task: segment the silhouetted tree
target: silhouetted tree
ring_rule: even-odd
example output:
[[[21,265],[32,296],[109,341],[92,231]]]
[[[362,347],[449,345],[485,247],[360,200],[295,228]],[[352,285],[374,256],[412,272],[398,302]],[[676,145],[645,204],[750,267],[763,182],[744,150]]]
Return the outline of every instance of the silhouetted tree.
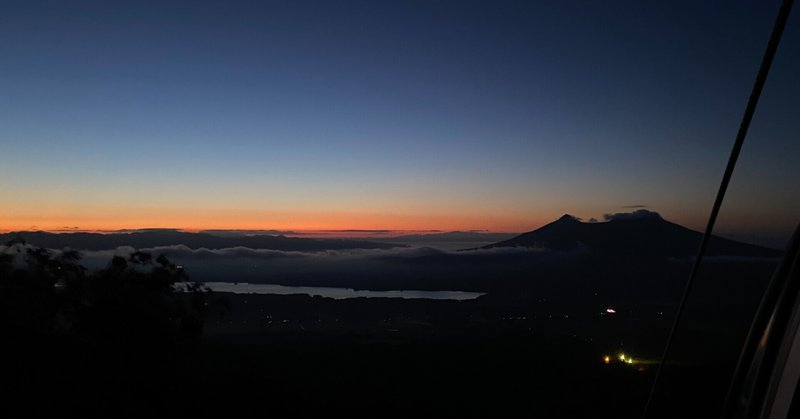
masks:
[[[148,253],[136,251],[126,257],[114,256],[106,268],[91,274],[80,264],[81,254],[69,248],[59,252],[27,245],[21,238],[4,245],[0,254],[0,326],[7,333],[40,335],[45,334],[78,334],[83,336],[106,339],[119,343],[156,339],[169,344],[199,337],[202,332],[207,290],[202,285],[189,282],[186,272],[163,255],[154,258]]]
[[[201,285],[189,282],[186,272],[163,255],[155,256],[137,250],[126,257],[114,256],[106,267],[96,272],[89,272],[81,263],[81,253],[70,249],[55,251],[28,245],[20,238],[0,247],[0,336],[3,340],[0,350],[9,366],[0,379],[0,392],[12,399],[38,398],[59,401],[51,403],[54,413],[47,404],[27,405],[25,409],[40,408],[49,413],[66,414],[61,406],[92,410],[103,404],[114,417],[123,413],[137,417],[164,416],[163,407],[170,405],[170,392],[182,371],[192,366],[183,363],[183,353],[195,345],[202,332],[208,290]]]

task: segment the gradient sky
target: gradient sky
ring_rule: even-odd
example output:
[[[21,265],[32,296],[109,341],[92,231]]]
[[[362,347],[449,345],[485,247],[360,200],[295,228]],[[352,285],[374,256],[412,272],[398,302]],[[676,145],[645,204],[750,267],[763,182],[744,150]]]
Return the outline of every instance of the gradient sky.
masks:
[[[0,4],[0,229],[108,229],[140,227],[326,229],[361,228],[526,231],[567,212],[587,219],[642,204],[675,221],[698,229],[706,219],[776,14],[779,1],[547,2],[384,1],[308,2],[294,0],[278,2],[13,1]],[[721,216],[720,231],[757,240],[785,240],[800,215],[800,87],[800,18],[795,10],[772,69]]]

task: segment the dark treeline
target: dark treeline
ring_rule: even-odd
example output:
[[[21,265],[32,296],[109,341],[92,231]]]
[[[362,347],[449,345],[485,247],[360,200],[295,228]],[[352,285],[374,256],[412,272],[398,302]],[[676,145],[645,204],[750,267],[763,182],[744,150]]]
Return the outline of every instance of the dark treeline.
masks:
[[[114,256],[105,268],[93,273],[82,266],[80,253],[72,250],[53,251],[16,241],[7,244],[0,255],[0,333],[4,342],[3,354],[9,362],[2,379],[2,389],[8,400],[1,408],[12,416],[56,413],[69,417],[96,416],[111,412],[138,415],[135,406],[158,406],[167,397],[182,357],[196,348],[202,333],[208,294],[201,285],[186,283],[179,292],[174,285],[187,282],[187,274],[163,255],[155,257],[145,252],[135,252],[126,257]]]
[[[20,242],[11,242],[0,256],[0,325],[6,334],[35,335],[66,335],[89,336],[116,341],[139,339],[145,336],[167,339],[182,339],[195,338],[202,333],[202,319],[205,303],[202,285],[187,283],[187,294],[177,293],[174,286],[189,280],[185,272],[162,255],[154,257],[148,253],[136,251],[126,257],[114,256],[106,268],[94,273],[88,273],[86,268],[80,264],[81,254],[74,250],[52,251],[44,248],[28,246]]]

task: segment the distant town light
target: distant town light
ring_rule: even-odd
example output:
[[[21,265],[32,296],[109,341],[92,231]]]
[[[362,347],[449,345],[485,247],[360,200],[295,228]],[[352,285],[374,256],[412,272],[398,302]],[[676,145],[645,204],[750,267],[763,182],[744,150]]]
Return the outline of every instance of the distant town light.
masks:
[[[611,360],[610,357],[611,356],[605,355],[603,358],[603,360],[605,364],[609,364]]]
[[[619,356],[619,360],[623,362],[627,361],[626,360],[624,353],[621,353]]]
[[[606,309],[606,312],[612,314],[616,313],[616,310],[613,308],[610,307]]]

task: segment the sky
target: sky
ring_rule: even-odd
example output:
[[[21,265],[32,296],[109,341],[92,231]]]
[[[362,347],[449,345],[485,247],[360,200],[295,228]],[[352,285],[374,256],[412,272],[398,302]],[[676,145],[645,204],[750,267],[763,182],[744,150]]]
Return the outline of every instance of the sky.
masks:
[[[569,212],[584,219],[643,205],[676,222],[700,229],[707,218],[778,8],[778,1],[559,2],[377,1],[290,1],[154,1],[10,1],[0,3],[0,230],[77,228],[87,230],[164,227],[190,229],[352,229],[528,231]],[[764,91],[720,217],[718,231],[764,243],[786,241],[800,214],[800,123],[800,16],[794,11]]]

